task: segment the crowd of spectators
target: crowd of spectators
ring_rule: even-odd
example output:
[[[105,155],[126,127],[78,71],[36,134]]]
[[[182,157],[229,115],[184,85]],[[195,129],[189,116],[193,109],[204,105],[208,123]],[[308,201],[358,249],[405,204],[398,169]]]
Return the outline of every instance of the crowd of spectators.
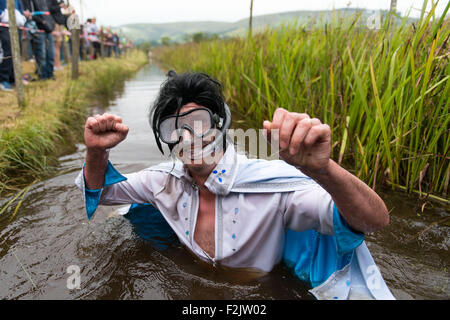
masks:
[[[15,0],[16,23],[19,30],[19,39],[22,60],[35,62],[35,76],[26,75],[22,80],[26,85],[29,81],[40,80],[55,80],[54,72],[63,69],[65,64],[71,62],[72,42],[71,35],[68,24],[69,16],[76,13],[73,7],[69,6],[62,0]],[[118,33],[110,29],[97,26],[96,18],[89,18],[85,23],[80,25],[80,60],[91,60],[103,57],[113,57],[118,58],[122,53],[124,48],[129,46],[130,42],[124,38],[119,37]],[[7,0],[0,0],[0,90],[11,91],[15,83],[9,27],[9,19],[7,7]]]

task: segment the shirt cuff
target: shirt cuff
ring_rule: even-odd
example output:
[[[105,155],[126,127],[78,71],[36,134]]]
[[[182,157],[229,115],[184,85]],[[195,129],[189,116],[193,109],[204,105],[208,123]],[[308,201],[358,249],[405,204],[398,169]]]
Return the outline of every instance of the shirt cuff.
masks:
[[[97,209],[100,201],[101,194],[104,188],[123,181],[127,180],[127,178],[120,174],[114,167],[108,159],[108,164],[107,169],[105,175],[105,181],[103,187],[100,189],[91,190],[85,187],[85,206],[88,220],[90,220]],[[83,164],[83,180],[84,178],[84,166]]]
[[[359,246],[364,240],[364,233],[359,232],[352,229],[344,219],[339,212],[335,204],[333,204],[333,219],[334,233],[336,240],[338,254],[341,255],[351,251]]]

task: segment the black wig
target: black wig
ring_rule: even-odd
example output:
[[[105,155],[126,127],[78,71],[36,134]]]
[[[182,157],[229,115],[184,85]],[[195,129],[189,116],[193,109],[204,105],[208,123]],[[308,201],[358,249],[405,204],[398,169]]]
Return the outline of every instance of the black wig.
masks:
[[[218,114],[221,118],[225,118],[225,113],[224,98],[222,92],[222,86],[218,81],[203,73],[185,73],[177,75],[175,71],[172,70],[168,72],[168,78],[162,85],[158,96],[150,112],[149,119],[159,150],[164,154],[160,141],[158,128],[161,120],[166,116],[176,114],[178,115],[182,106],[192,102],[207,108],[211,110],[213,114]],[[169,145],[171,151],[174,145]]]

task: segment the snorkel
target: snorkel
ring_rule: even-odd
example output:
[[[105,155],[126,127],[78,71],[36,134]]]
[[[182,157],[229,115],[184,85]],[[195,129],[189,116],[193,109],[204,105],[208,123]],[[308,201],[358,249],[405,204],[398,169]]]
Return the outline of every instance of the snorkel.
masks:
[[[229,128],[231,124],[231,113],[228,105],[224,103],[225,114],[225,118],[221,118],[215,114],[216,123],[216,131],[215,135],[214,140],[204,147],[202,148],[197,146],[197,144],[201,145],[201,140],[199,144],[194,142],[194,147],[193,151],[184,153],[182,154],[191,160],[200,160],[204,157],[208,156],[217,151],[221,149],[221,142],[223,145],[224,138],[226,138],[226,133]],[[180,142],[172,144],[171,153],[172,158],[178,158],[177,154],[182,150],[186,151],[186,147],[191,147],[191,141],[187,141],[186,143]],[[193,138],[198,140],[199,142],[198,138]]]

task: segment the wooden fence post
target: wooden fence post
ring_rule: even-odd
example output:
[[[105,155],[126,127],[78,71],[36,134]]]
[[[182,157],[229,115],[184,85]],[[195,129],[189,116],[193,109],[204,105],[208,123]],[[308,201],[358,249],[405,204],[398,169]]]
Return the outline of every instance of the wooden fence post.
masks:
[[[76,29],[72,30],[72,79],[74,80],[78,79],[79,73],[79,66],[78,68],[79,60],[79,52],[80,38],[79,40],[80,31],[79,29]]]
[[[79,62],[80,40],[80,22],[78,17],[76,13],[72,13],[69,17],[67,23],[68,26],[72,34],[71,38],[72,40],[72,79],[74,80],[78,79],[79,73],[78,62]]]
[[[253,0],[251,0],[250,6],[250,10],[249,25],[249,38],[253,37],[252,36],[253,18]]]
[[[104,46],[104,35],[103,28],[101,28],[100,33],[100,44],[101,58],[104,58],[105,57]]]
[[[18,102],[19,106],[24,107],[25,105],[25,97],[24,86],[22,80],[22,72],[21,57],[19,39],[18,34],[18,30],[16,21],[15,8],[15,0],[9,0],[7,1],[9,20],[9,31],[11,43],[11,47],[13,63],[15,82],[17,94]]]

